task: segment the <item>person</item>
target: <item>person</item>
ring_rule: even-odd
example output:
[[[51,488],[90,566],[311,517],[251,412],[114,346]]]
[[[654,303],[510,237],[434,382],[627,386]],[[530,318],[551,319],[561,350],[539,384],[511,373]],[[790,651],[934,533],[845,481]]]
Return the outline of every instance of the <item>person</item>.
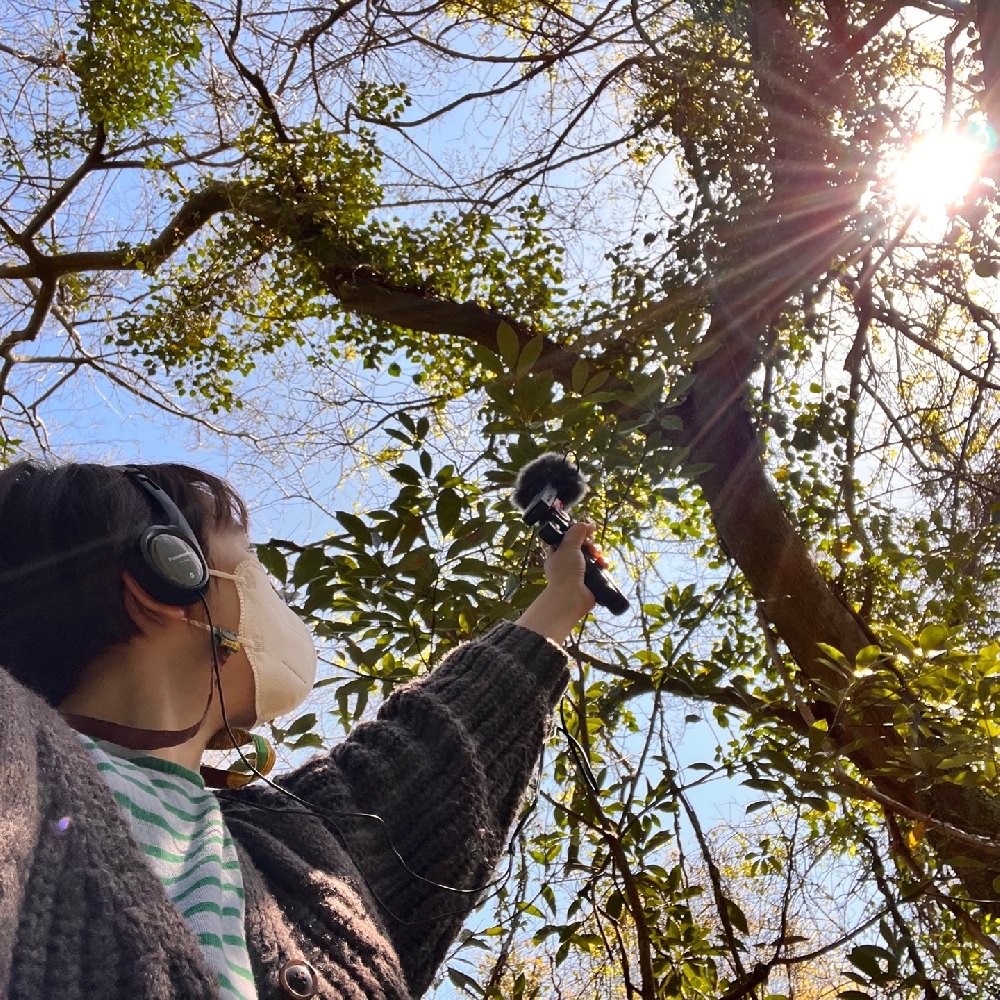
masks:
[[[468,914],[488,890],[544,741],[551,713],[569,679],[562,642],[593,605],[579,548],[594,527],[577,523],[545,563],[547,587],[516,622],[504,622],[449,653],[431,673],[391,694],[376,714],[337,745],[274,779],[211,790],[200,761],[208,745],[298,707],[315,680],[315,649],[306,628],[270,586],[249,542],[247,508],[224,480],[182,464],[121,467],[74,463],[52,466],[21,460],[0,474],[0,996],[70,1000],[278,1000],[282,998],[415,998],[424,993]],[[198,595],[162,574],[203,573]]]

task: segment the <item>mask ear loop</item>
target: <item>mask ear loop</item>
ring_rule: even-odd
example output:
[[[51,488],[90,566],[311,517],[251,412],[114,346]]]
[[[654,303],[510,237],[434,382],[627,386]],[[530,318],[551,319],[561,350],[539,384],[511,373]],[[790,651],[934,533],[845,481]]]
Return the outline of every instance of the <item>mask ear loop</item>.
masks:
[[[370,819],[382,825],[390,850],[405,871],[419,881],[438,889],[462,895],[479,896],[489,889],[507,883],[512,875],[515,856],[514,844],[534,810],[535,802],[524,811],[509,841],[507,872],[503,875],[475,888],[463,888],[447,885],[425,877],[410,867],[392,842],[384,820],[379,814],[350,811],[331,811],[319,809],[289,790],[278,785],[251,763],[240,748],[243,744],[236,735],[241,731],[232,729],[227,717],[221,683],[217,645],[213,640],[212,649],[214,677],[218,690],[225,731],[244,764],[254,776],[244,784],[259,778],[272,788],[306,807],[302,810],[271,807],[257,803],[243,802],[247,806],[280,813],[306,815],[325,819],[330,823],[344,847],[349,851],[347,839],[334,817]],[[403,925],[414,926],[439,921],[451,916],[468,914],[467,908],[443,912],[423,919],[410,920],[397,916],[376,892],[359,865],[358,869],[369,891],[378,904],[395,920]],[[205,612],[209,628],[214,635],[216,631],[205,596],[201,595],[200,600]]]

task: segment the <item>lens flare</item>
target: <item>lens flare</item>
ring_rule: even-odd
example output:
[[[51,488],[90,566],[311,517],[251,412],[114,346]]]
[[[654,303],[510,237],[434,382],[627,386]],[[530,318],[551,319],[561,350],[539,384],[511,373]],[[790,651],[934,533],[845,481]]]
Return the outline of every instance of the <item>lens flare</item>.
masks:
[[[903,209],[933,211],[961,202],[978,177],[989,147],[986,134],[971,135],[949,132],[928,135],[917,140],[899,162],[892,183],[897,202]]]

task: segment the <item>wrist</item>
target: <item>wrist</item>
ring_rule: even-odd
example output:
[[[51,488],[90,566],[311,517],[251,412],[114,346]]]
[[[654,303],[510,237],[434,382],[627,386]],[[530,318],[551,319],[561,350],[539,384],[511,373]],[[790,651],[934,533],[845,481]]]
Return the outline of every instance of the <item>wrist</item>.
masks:
[[[592,593],[580,580],[549,582],[539,598],[545,597],[547,604],[553,609],[560,609],[566,616],[571,617],[574,625],[581,620],[594,607],[596,602]]]
[[[550,583],[535,600],[516,622],[516,624],[546,637],[560,645],[564,642],[578,622],[587,614],[594,605],[594,600],[588,589],[577,587]]]

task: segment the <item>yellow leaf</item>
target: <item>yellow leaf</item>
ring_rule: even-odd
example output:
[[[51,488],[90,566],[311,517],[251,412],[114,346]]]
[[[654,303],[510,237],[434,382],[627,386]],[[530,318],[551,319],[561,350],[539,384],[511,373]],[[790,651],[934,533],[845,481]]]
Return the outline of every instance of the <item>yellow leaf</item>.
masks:
[[[979,726],[989,738],[995,738],[1000,737],[1000,724],[999,724],[991,719],[979,719]]]

